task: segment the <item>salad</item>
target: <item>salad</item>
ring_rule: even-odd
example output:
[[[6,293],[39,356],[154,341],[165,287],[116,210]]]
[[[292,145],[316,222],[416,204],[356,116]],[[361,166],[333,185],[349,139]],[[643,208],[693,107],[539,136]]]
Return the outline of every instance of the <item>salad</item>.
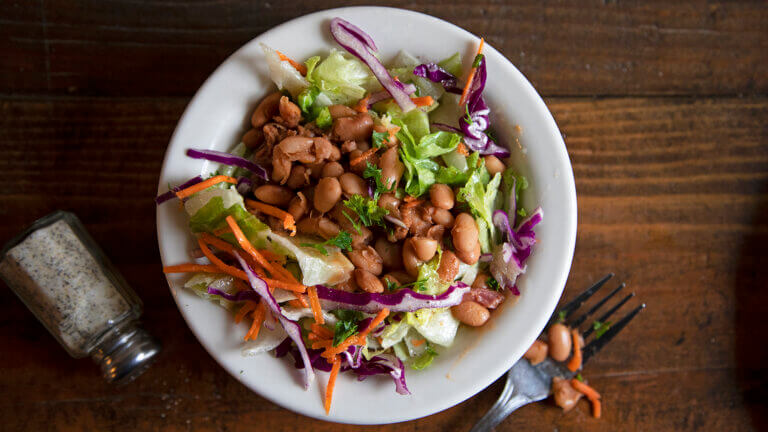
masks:
[[[309,389],[317,370],[330,372],[324,399],[327,414],[330,410],[334,384],[339,373],[353,373],[361,380],[373,375],[391,376],[398,394],[409,394],[405,369],[426,369],[453,341],[461,325],[481,327],[506,296],[520,296],[516,283],[535,244],[534,228],[543,218],[539,208],[528,211],[518,204],[528,182],[503,162],[510,154],[491,132],[490,111],[482,95],[487,78],[482,39],[466,74],[459,53],[438,62],[423,62],[402,50],[386,67],[377,56],[377,46],[367,33],[337,17],[330,22],[330,33],[341,48],[298,62],[263,44],[264,60],[278,90],[262,99],[251,115],[251,128],[229,152],[188,149],[187,157],[220,163],[218,171],[205,179],[198,176],[157,197],[157,204],[178,198],[198,244],[189,263],[164,267],[165,273],[190,273],[184,287],[232,312],[234,321],[248,326],[243,345],[244,356],[272,352],[277,358],[290,355]]]

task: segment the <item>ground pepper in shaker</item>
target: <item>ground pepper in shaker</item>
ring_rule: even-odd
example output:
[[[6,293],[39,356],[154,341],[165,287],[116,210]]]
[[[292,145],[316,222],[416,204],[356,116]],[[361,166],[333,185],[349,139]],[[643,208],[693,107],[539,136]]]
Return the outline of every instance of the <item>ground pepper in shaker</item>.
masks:
[[[0,257],[0,276],[67,351],[74,358],[91,356],[101,368],[104,377],[108,382],[127,383],[137,377],[153,362],[160,350],[160,344],[137,324],[142,311],[141,301],[108,260],[74,214],[62,211],[58,211],[40,219],[5,246]]]

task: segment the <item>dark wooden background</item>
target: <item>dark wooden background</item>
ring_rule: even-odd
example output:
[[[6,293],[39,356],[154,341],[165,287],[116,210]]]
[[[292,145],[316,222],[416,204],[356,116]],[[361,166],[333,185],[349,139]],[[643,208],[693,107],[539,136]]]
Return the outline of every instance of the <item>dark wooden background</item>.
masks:
[[[565,416],[549,402],[524,407],[502,424],[498,430],[660,430],[766,431],[768,388],[766,333],[768,277],[768,8],[765,1],[489,1],[455,2],[427,0],[387,2],[392,6],[423,11],[482,35],[517,65],[545,98],[565,136],[575,173],[579,206],[578,239],[565,299],[610,270],[627,283],[649,307],[616,342],[590,364],[584,373],[604,395],[604,419],[592,420],[585,401]],[[309,12],[334,6],[330,0],[296,1],[0,0],[0,241],[5,241],[29,222],[58,208],[75,211],[146,303],[145,326],[166,345],[160,361],[134,384],[118,390],[105,385],[89,360],[71,360],[13,294],[0,286],[0,430],[341,431],[356,428],[307,419],[269,403],[228,376],[197,343],[178,313],[165,284],[156,243],[153,200],[163,153],[180,114],[201,82],[229,53],[270,27]],[[408,423],[367,429],[389,431],[466,431],[494,401],[501,389],[499,381],[470,400],[438,414]]]

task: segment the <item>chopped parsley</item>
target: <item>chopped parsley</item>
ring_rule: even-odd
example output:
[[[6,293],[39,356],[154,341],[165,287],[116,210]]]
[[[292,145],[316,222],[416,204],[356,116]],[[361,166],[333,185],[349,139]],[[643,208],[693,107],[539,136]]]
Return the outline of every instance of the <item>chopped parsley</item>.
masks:
[[[349,337],[357,333],[358,329],[358,323],[364,316],[358,311],[340,309],[331,312],[339,319],[335,325],[334,330],[333,346],[337,346]]]
[[[497,291],[501,291],[501,288],[498,282],[493,277],[489,277],[486,281],[487,286],[491,289]]]
[[[473,123],[473,121],[470,114],[468,106],[470,104],[466,104],[465,107],[465,113],[464,120],[468,125],[472,125]]]
[[[564,322],[567,314],[568,313],[564,310],[563,310],[558,313],[558,317],[556,322]]]
[[[393,291],[395,290],[399,287],[398,283],[393,281],[389,279],[386,280],[387,287],[385,288],[389,291]]]
[[[352,238],[350,234],[346,231],[342,231],[335,236],[321,243],[301,243],[300,246],[305,247],[311,247],[317,250],[321,253],[327,257],[328,253],[325,247],[329,245],[337,247],[348,252],[352,251]]]
[[[477,54],[473,62],[472,67],[475,68],[479,67],[480,64],[485,55],[481,54]]]
[[[578,373],[575,378],[579,381],[583,382],[584,380],[581,374],[582,373]]]
[[[611,325],[611,322],[607,321],[605,322],[601,322],[597,320],[593,322],[593,329],[595,332],[595,338],[598,339],[606,332],[608,331]]]
[[[389,140],[389,132],[375,132],[375,130],[372,134],[372,144],[374,148],[382,148],[386,147]]]
[[[388,214],[387,210],[378,206],[376,201],[359,195],[352,195],[349,199],[344,201],[345,206],[357,213],[363,225],[368,226],[378,225],[386,228],[383,218]]]
[[[427,279],[421,279],[410,283],[402,285],[401,284],[399,288],[412,287],[417,291],[425,291],[426,289],[426,285],[428,281]]]
[[[344,211],[342,209],[342,214],[348,219],[358,234],[362,234],[361,229],[361,225],[357,222],[348,214]]]
[[[363,177],[367,179],[373,179],[375,185],[375,189],[373,195],[373,201],[377,201],[381,193],[391,192],[394,189],[388,188],[382,179],[382,169],[377,167],[369,162],[366,162],[366,167],[363,173]]]

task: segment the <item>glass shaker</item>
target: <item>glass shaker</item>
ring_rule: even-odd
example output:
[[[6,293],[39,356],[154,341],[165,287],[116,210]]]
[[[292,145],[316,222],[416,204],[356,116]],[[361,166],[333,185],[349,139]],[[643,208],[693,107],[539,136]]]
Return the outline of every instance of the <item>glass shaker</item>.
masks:
[[[73,213],[57,211],[34,222],[31,227],[6,244],[0,255],[0,276],[66,350],[74,358],[89,356],[101,367],[104,378],[109,382],[128,383],[139,375],[153,362],[160,350],[160,344],[137,324],[142,311],[141,301],[109,261]]]

